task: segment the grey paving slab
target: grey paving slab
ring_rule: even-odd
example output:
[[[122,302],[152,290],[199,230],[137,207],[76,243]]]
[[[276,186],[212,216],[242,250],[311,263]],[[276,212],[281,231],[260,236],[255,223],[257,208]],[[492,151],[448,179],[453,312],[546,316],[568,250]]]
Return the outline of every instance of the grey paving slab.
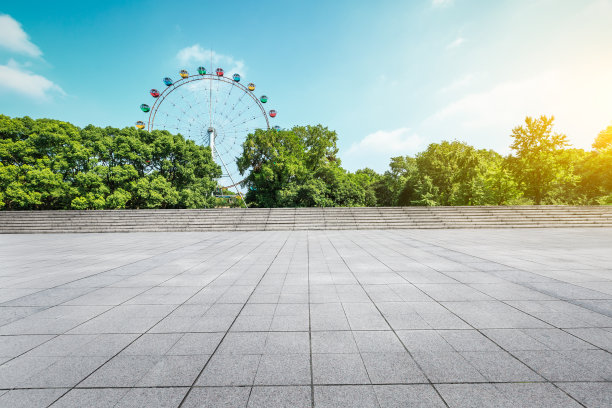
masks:
[[[0,395],[0,407],[23,408],[42,408],[47,407],[61,396],[66,393],[69,389],[54,388],[49,389],[21,389],[8,391]]]
[[[312,406],[311,395],[311,390],[309,386],[292,386],[288,387],[253,387],[247,407],[252,408],[308,408]]]
[[[351,385],[349,386],[316,386],[314,391],[315,399],[315,406],[319,408],[366,408],[379,407],[375,392],[373,387],[369,385]]]
[[[573,406],[608,407],[612,396],[612,228],[507,230],[279,231],[260,232],[0,235],[0,386],[0,406],[101,407],[372,407]]]
[[[251,391],[251,387],[203,387],[205,388],[196,387],[190,392],[182,406],[189,408],[203,407],[228,408],[246,408]]]
[[[376,385],[373,387],[379,404],[381,408],[402,408],[406,407],[427,408],[440,408],[446,406],[442,399],[436,391],[431,385],[412,384],[410,385]]]

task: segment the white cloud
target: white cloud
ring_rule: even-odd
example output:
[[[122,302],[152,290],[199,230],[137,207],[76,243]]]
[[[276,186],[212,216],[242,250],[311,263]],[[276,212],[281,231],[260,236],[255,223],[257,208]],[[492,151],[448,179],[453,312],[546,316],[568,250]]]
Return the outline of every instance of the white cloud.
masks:
[[[186,67],[197,64],[203,65],[210,68],[211,58],[214,66],[213,69],[220,67],[224,69],[229,74],[238,73],[243,76],[246,74],[246,68],[244,61],[235,59],[231,56],[220,54],[212,50],[202,48],[199,43],[182,49],[175,55],[179,63]]]
[[[432,0],[431,2],[433,7],[438,7],[440,8],[447,7],[453,4],[454,2],[454,0]]]
[[[11,51],[34,57],[39,57],[42,55],[42,51],[34,44],[29,40],[29,36],[27,34],[22,28],[21,24],[8,15],[0,15],[0,46]]]
[[[32,73],[28,71],[11,59],[7,65],[0,65],[0,91],[6,90],[18,93],[39,100],[48,100],[53,93],[64,95],[66,94],[61,87],[43,76]]]
[[[599,64],[595,64],[569,69],[548,71],[526,78],[500,82],[484,91],[467,94],[454,101],[427,118],[419,128],[419,133],[432,138],[456,138],[478,146],[505,150],[510,142],[509,136],[513,127],[521,124],[526,116],[554,115],[556,119],[556,130],[567,134],[571,142],[578,147],[589,147],[598,132],[609,123],[611,115],[610,95],[612,95],[612,79],[609,75],[612,64]]]
[[[462,45],[466,41],[465,38],[461,37],[459,37],[447,45],[446,49],[451,49],[456,48]]]
[[[463,77],[455,80],[453,82],[439,90],[439,93],[445,93],[459,90],[459,89],[463,88],[473,82],[473,81],[475,77],[473,74],[468,74]]]
[[[381,172],[385,170],[391,157],[403,155],[410,155],[417,152],[424,146],[424,142],[422,138],[416,134],[410,132],[409,128],[400,128],[390,131],[380,130],[366,136],[358,142],[352,144],[345,154],[343,154],[343,164],[350,169],[355,169],[364,167],[364,163],[381,163],[380,168],[373,169]]]

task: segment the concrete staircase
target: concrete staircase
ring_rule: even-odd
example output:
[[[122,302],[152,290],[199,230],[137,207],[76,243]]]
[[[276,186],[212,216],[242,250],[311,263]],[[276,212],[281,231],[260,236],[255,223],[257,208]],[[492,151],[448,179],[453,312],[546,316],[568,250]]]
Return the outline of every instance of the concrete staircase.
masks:
[[[339,208],[211,209],[181,210],[116,210],[94,211],[0,211],[0,233],[45,233],[179,231],[252,231],[275,230],[302,230],[389,229],[454,228],[524,228],[575,227],[612,227],[612,206],[575,207],[571,206],[518,206],[514,207],[419,207]]]

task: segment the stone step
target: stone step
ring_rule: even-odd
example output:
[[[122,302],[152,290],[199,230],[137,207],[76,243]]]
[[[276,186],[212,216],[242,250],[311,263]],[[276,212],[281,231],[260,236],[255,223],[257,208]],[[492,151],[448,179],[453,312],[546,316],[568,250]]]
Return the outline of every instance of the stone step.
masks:
[[[518,207],[417,207],[333,208],[257,209],[229,209],[130,210],[78,211],[44,211],[0,212],[0,233],[107,232],[165,231],[237,231],[308,230],[446,228],[532,228],[572,227],[612,227],[612,207],[577,206],[522,206]]]

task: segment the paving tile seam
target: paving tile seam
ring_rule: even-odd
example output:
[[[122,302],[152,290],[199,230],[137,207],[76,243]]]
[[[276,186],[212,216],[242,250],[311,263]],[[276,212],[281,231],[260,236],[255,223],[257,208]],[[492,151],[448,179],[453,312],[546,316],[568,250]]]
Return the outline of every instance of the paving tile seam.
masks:
[[[225,339],[238,318],[246,306],[249,300],[252,296],[256,289],[259,285],[284,247],[289,239],[290,235],[288,233],[284,243],[280,247],[275,255],[251,292],[241,308],[236,315],[222,338],[219,342],[198,374],[195,378],[192,384],[187,392],[179,404],[177,408],[181,408],[187,399],[195,385],[203,373]],[[259,244],[263,245],[264,241]],[[250,399],[250,392],[249,397]],[[259,367],[259,361],[258,364]],[[247,401],[248,404],[248,398]]]
[[[27,350],[20,354],[10,359],[0,363],[0,367],[38,347],[53,340],[58,337],[66,334],[66,332],[73,330],[78,327],[124,304],[134,298],[151,289],[157,286],[153,286],[136,294],[132,297],[118,304],[114,305],[105,311],[104,311],[61,333],[46,333],[46,335],[52,335],[55,336],[42,343],[32,348]],[[107,272],[124,266],[132,265],[136,263],[145,261],[161,254],[156,254],[155,256],[126,264],[118,267],[109,269]],[[63,302],[59,304],[42,309],[40,312],[59,306],[65,307],[68,305],[63,305],[63,303],[73,300],[81,296],[76,296],[78,297]],[[199,245],[205,242],[212,240],[212,238],[208,239],[204,239],[188,245],[188,246]],[[196,265],[192,266],[194,267],[189,268],[185,271],[181,272],[176,275],[174,275],[164,282],[174,278],[189,270],[194,268]],[[140,334],[134,341],[135,341],[146,333],[120,333],[123,334]],[[94,372],[106,364],[110,359],[97,368]],[[164,254],[177,250],[177,248],[164,252]],[[90,291],[82,294],[81,297],[86,295],[94,291]],[[131,277],[141,275],[139,274],[136,275],[128,276],[124,279],[127,279]],[[98,274],[91,275],[87,277],[99,275]],[[58,285],[54,288],[56,288],[64,285]],[[71,281],[71,282],[63,284],[69,284],[75,281]],[[100,334],[109,334],[107,333],[97,333]],[[78,307],[83,305],[74,305]],[[181,305],[177,305],[177,309],[178,307]],[[0,325],[1,328],[4,325]],[[87,378],[83,378],[84,381]],[[13,323],[10,322],[6,324]],[[231,247],[227,249],[231,249]],[[76,281],[81,279],[77,279]],[[56,363],[50,364],[52,365]],[[90,375],[94,373],[92,372]]]
[[[481,382],[469,381],[459,382],[455,381],[417,382],[386,382],[364,383],[314,383],[315,387],[326,386],[341,387],[364,386],[417,386],[428,385],[432,386],[439,385],[501,385],[505,384],[514,385],[537,384],[584,384],[585,382],[595,384],[612,384],[611,381],[594,380],[584,381],[566,381],[485,381]],[[309,383],[305,382],[304,383],[288,384],[260,384],[212,385],[196,385],[192,387],[188,385],[150,386],[80,386],[71,388],[77,390],[94,390],[117,389],[121,390],[142,389],[172,389],[176,388],[187,389],[191,388],[196,389],[213,389],[236,388],[261,388],[278,387],[283,388],[304,387],[309,387]],[[26,387],[0,388],[0,391],[27,390],[64,390],[71,387],[54,387]]]
[[[480,330],[475,327],[468,322],[463,318],[452,311],[446,307],[443,303],[432,298],[435,302],[462,321],[467,325],[478,332],[499,347],[522,365],[524,366],[534,373],[534,374],[547,380],[544,376],[535,371],[534,369],[511,353]],[[394,270],[387,265],[387,264],[374,255],[369,251],[349,238],[353,244],[360,247],[364,251],[379,262],[384,265],[392,271]],[[487,377],[483,372],[468,361],[462,356],[467,363],[471,366],[485,378]],[[436,271],[451,279],[456,280],[449,276],[443,271]],[[400,278],[404,279],[407,283],[411,283],[396,272],[395,272]],[[454,349],[454,348],[445,338],[444,340],[450,347]],[[422,292],[423,291],[414,284],[412,285]],[[431,297],[429,294],[424,293],[426,296]],[[437,255],[444,257],[441,253]],[[399,252],[394,250],[395,252]],[[486,260],[490,262],[492,261]],[[570,398],[574,399],[573,397]]]
[[[471,327],[499,347],[517,361],[537,375],[545,379],[549,382],[556,388],[580,405],[584,407],[586,406],[583,404],[567,392],[556,385],[546,378],[543,374],[539,373],[533,368],[524,362],[511,352],[492,339],[487,335],[472,325],[460,316],[459,316],[446,307],[442,302],[436,302],[439,304],[451,313],[452,313],[466,324]],[[364,248],[360,246],[360,248],[368,253],[380,262],[390,267],[383,262]],[[443,247],[445,249],[453,252],[457,252],[463,255],[474,257],[473,255],[462,253],[458,251]],[[535,317],[511,305],[507,305],[517,310],[527,314],[534,318]],[[468,361],[467,362],[472,366],[484,377],[484,374],[476,367]],[[443,271],[436,271],[452,279],[455,279],[447,275],[444,271]],[[488,260],[485,258],[477,257],[484,260],[484,261],[498,263],[494,261]],[[472,288],[488,296],[490,296],[475,288]],[[548,325],[548,323],[541,319],[537,318],[539,320]],[[412,239],[417,241],[419,240],[413,237]],[[438,256],[444,257],[444,255],[440,254]],[[404,277],[401,278],[408,282]],[[398,274],[398,276],[402,276]],[[504,303],[506,302],[500,301]]]
[[[169,253],[177,249],[178,248],[174,248],[167,251],[160,253],[155,253],[155,255],[145,258],[112,268],[90,275],[86,276],[52,287],[47,288],[35,293],[38,293],[46,290],[53,289],[69,284],[85,279],[102,274],[103,273],[109,272],[119,268],[135,264],[144,261],[146,261],[164,254]],[[13,300],[18,300],[29,295],[26,295],[19,298]],[[206,239],[198,242],[198,243],[207,241]],[[71,262],[69,260],[63,263]]]
[[[357,278],[345,259],[334,244],[326,233],[326,237],[338,256],[344,263],[355,279],[364,291],[371,302],[378,311],[380,315],[384,320],[387,325],[391,330],[406,352],[414,362],[426,379],[429,384],[433,386],[433,384],[429,376],[424,370],[419,362],[415,359],[413,355],[401,339],[383,314],[378,306],[372,299],[370,295],[365,289],[361,283]],[[449,405],[438,390],[434,387],[438,396],[447,408]],[[376,397],[379,406],[378,397]],[[362,363],[365,365],[362,358]],[[361,358],[361,352],[360,355]]]
[[[109,362],[135,342],[149,332],[153,328],[182,305],[186,304],[191,299],[203,290],[209,285],[221,276],[234,265],[238,263],[242,258],[237,260],[224,271],[220,272],[218,276],[191,296],[181,304],[162,317],[146,331],[140,334],[115,354],[109,358],[102,364],[79,381],[73,386],[68,389],[68,391],[60,396],[49,405],[50,406],[61,399],[73,389],[77,388],[81,383],[85,381]],[[245,257],[263,244],[263,242],[254,247],[247,253],[242,256]],[[189,245],[187,246],[192,246],[204,242],[209,241],[205,239]],[[220,243],[231,240],[231,238],[226,239],[213,244],[213,246]],[[226,250],[230,250],[236,246],[237,246],[241,243],[237,243]],[[187,271],[184,271],[170,278],[171,279]],[[197,265],[195,265],[187,270],[194,268]],[[122,304],[128,301],[129,299],[121,303]],[[75,329],[73,328],[69,330]]]
[[[566,333],[579,340],[584,341],[591,345],[595,348],[604,351],[609,354],[612,354],[612,351],[607,350],[600,347],[586,340],[585,340],[570,332],[568,332],[566,328],[558,327],[552,325],[540,318],[528,312],[522,310],[513,305],[508,303],[508,300],[503,300],[495,298],[487,294],[476,288],[472,287],[473,289],[502,303],[508,306],[537,320],[547,325],[551,326],[551,328],[555,328],[560,330]],[[510,266],[494,261],[488,260],[488,259],[469,254],[465,253],[459,251],[444,247],[446,250],[468,256],[483,259],[483,262],[489,262],[494,263],[508,267]],[[448,271],[437,271],[440,273],[450,278],[451,279],[456,280],[448,275]],[[510,267],[523,272],[536,273],[534,272],[525,270],[520,268]],[[556,299],[558,300],[553,299],[548,301],[565,300],[561,298]],[[529,289],[539,291],[539,290],[526,287]],[[411,239],[418,241],[420,241],[413,237]],[[456,316],[462,320],[464,320],[460,316]],[[444,307],[444,306],[441,302],[437,302],[440,304]],[[473,302],[471,301],[462,301],[465,302]],[[575,305],[577,306],[584,307],[581,305]],[[456,314],[449,310],[450,313]],[[484,333],[480,333],[487,337]],[[514,282],[507,281],[511,283],[516,283]],[[559,281],[559,282],[566,283],[566,282]],[[576,329],[573,326],[572,329]],[[485,329],[489,331],[489,328]],[[594,300],[599,300],[598,298]],[[378,261],[383,263],[380,260]],[[473,329],[480,330],[475,328]],[[443,257],[445,256],[439,255]],[[398,276],[402,276],[398,274]],[[402,279],[406,279],[402,277]],[[575,303],[569,302],[573,304]],[[472,325],[469,326],[472,327]],[[445,258],[448,259],[450,258]],[[457,282],[460,283],[462,282]],[[524,285],[519,285],[522,286]],[[590,327],[585,327],[588,328]]]
[[[308,231],[306,233],[306,245],[307,267],[308,301],[308,324],[309,346],[309,359],[310,381],[310,388],[311,408],[315,408],[315,399],[314,376],[312,352],[312,328],[311,295],[311,281],[310,258],[310,235]]]
[[[578,295],[592,293],[587,290],[594,288],[602,289],[611,288],[612,281],[605,279],[612,271],[604,265],[612,260],[604,247],[607,241],[593,242],[596,237],[612,238],[610,231],[600,234],[583,231],[582,235],[573,238],[564,234],[551,233],[534,235],[553,239],[538,245],[531,234],[497,232],[488,243],[488,238],[467,232],[457,235],[433,233],[425,233],[423,237],[440,237],[430,245],[422,245],[407,237],[411,235],[418,237],[416,232],[386,232],[387,236],[366,234],[327,233],[337,248],[331,248],[331,243],[325,242],[325,233],[310,232],[305,257],[303,244],[296,244],[296,240],[303,243],[303,235],[291,233],[287,247],[277,254],[277,259],[268,271],[262,272],[269,260],[284,234],[270,235],[248,235],[240,238],[245,241],[265,239],[266,243],[273,243],[274,250],[257,249],[252,263],[260,265],[251,268],[243,261],[212,284],[209,291],[186,309],[176,310],[178,303],[171,300],[177,297],[184,298],[180,291],[173,295],[176,286],[165,286],[152,294],[160,294],[160,304],[166,305],[157,312],[146,312],[146,302],[135,303],[135,307],[145,307],[133,317],[141,316],[150,321],[157,318],[164,310],[174,310],[178,319],[168,318],[167,323],[156,326],[172,329],[154,334],[127,352],[135,352],[153,362],[169,353],[159,348],[186,334],[214,333],[193,337],[185,346],[192,347],[193,352],[176,356],[188,361],[190,356],[198,360],[193,366],[197,371],[207,360],[196,356],[205,350],[191,340],[209,338],[205,336],[238,335],[248,341],[250,333],[258,339],[257,344],[266,346],[257,352],[252,346],[243,347],[242,342],[236,343],[233,337],[226,339],[226,348],[217,350],[217,356],[225,359],[228,353],[249,352],[250,369],[256,368],[253,381],[233,369],[225,363],[214,365],[215,372],[211,372],[212,366],[204,374],[205,378],[214,379],[219,368],[226,373],[213,382],[201,380],[192,390],[224,388],[242,388],[241,394],[247,396],[253,392],[252,402],[260,401],[261,395],[292,395],[291,388],[300,388],[306,404],[314,405],[312,389],[316,388],[317,407],[321,402],[321,389],[333,387],[338,391],[326,391],[325,401],[329,403],[330,397],[344,395],[349,397],[367,394],[372,406],[377,405],[373,391],[377,387],[418,387],[412,390],[424,390],[427,385],[427,393],[415,398],[420,401],[435,397],[441,406],[440,393],[453,407],[460,395],[477,395],[485,398],[488,389],[511,390],[511,394],[538,393],[544,400],[551,401],[555,398],[568,404],[574,404],[576,400],[566,393],[576,397],[583,405],[595,406],[597,398],[604,398],[612,384],[612,372],[608,364],[612,361],[605,352],[612,339],[612,328],[608,329],[611,320],[584,305],[575,306],[564,300],[559,294],[567,293],[574,299],[574,289]],[[128,385],[150,370],[147,363],[130,371],[125,382],[114,380],[106,374],[121,375],[119,371],[108,369],[96,376],[97,381],[89,381],[74,388],[80,391],[69,396],[71,402],[76,396],[115,395],[134,389],[129,395],[158,395],[154,389],[175,389],[176,405],[187,391],[192,378],[191,374],[178,374],[187,368],[175,367],[178,381],[168,380],[174,371],[166,372],[166,365],[159,365],[157,381],[143,381],[132,387]],[[355,355],[349,359],[364,367],[358,367],[363,374],[353,376],[349,365],[332,363],[337,371],[332,375],[317,375],[316,382],[312,371],[319,373],[321,360],[327,367],[330,363],[316,357],[308,381],[306,373],[306,341],[309,341],[308,355],[311,360],[315,351],[326,351],[319,346],[322,332],[328,332],[332,338],[346,338],[354,343],[359,340]],[[29,322],[41,321],[44,331],[56,331],[74,321],[81,321],[78,310],[64,304],[59,311],[39,315],[39,319],[59,315],[58,324],[34,319],[5,331],[6,335],[0,335],[0,345],[8,344],[7,358],[21,351],[23,347],[50,338],[53,334],[39,333],[44,336],[12,334],[31,330],[28,326]],[[21,387],[48,391],[46,395],[58,395],[58,390],[65,391],[68,386],[58,386],[71,381],[38,381],[12,381],[23,376],[31,366],[37,371],[46,362],[45,357],[39,361],[25,359],[10,369],[18,369],[20,374],[14,377],[8,370],[2,371],[9,375],[1,383],[7,387],[21,383]],[[555,290],[555,298],[535,299],[524,297],[515,278],[524,276],[528,282],[560,282],[567,286]],[[211,325],[207,323],[195,325],[189,323],[197,320],[202,313],[196,313],[199,309],[206,310],[212,306],[216,311],[215,315],[238,313],[238,319],[229,333],[225,323]],[[432,375],[431,384],[421,375],[415,376],[417,371],[424,372],[412,362],[408,371],[394,362],[389,347],[396,346],[408,363],[410,355],[406,351],[406,345],[424,365],[425,370]],[[523,258],[540,262],[546,270],[539,270],[535,263],[512,261],[499,249],[506,246],[505,237],[510,237],[509,249],[515,248],[519,253],[535,244],[534,248],[551,249],[550,253],[534,251]],[[48,273],[40,274],[33,268],[31,276],[57,282],[53,274],[55,270],[62,273],[59,280],[79,274],[77,268],[85,268],[89,274],[95,268],[88,268],[86,262],[79,261],[80,257],[74,257],[75,261],[65,273],[59,268],[54,268]],[[173,261],[169,258],[163,258],[160,263],[166,268],[154,268],[165,278],[194,265],[198,256],[191,256],[183,261]],[[371,358],[366,353],[375,351],[371,345],[380,345],[380,351],[389,350],[389,362],[382,375],[374,365],[370,371]],[[291,350],[303,350],[298,380],[291,379],[297,366],[283,364],[283,355],[267,353],[286,352]],[[194,284],[199,287],[197,282],[208,282],[221,271],[221,267],[210,266],[192,274]],[[9,282],[17,287],[30,288],[27,268],[20,268],[18,262],[9,262],[20,273],[27,273],[20,286],[18,278],[11,276],[0,276],[0,282]],[[125,272],[140,270],[138,287],[149,285],[151,289],[159,282],[156,270],[144,274],[141,268],[131,268]],[[27,307],[31,312],[0,306],[3,316],[18,320],[38,312],[36,307]],[[71,340],[71,335],[65,334],[63,340],[48,347],[38,345],[39,351],[32,354],[37,356],[54,350],[64,353],[57,347],[66,344],[75,344],[81,340]],[[346,238],[354,238],[357,243],[367,247],[391,268],[385,268]],[[90,325],[87,330],[97,336],[106,327],[133,327],[120,323]],[[278,368],[280,373],[287,373],[291,378],[280,375],[269,375],[264,373],[277,366],[264,363],[266,356],[279,360]],[[612,292],[597,300],[589,300],[598,307],[606,308],[611,306]],[[185,405],[193,404],[205,395],[217,395],[220,391],[198,391],[198,395],[192,395]],[[59,368],[43,370],[42,378],[70,372]],[[434,351],[449,347],[449,356],[424,353],[424,349],[433,346]],[[19,395],[27,395],[27,391],[18,389],[19,393],[14,393],[0,397],[2,403]],[[517,289],[515,294],[506,297],[497,295],[508,287],[513,294],[515,290],[504,285],[508,282]],[[107,248],[112,255],[112,246],[105,246],[104,250],[94,255],[96,262],[102,262]],[[71,357],[63,361],[63,367],[77,368],[78,361]],[[270,327],[269,320],[277,314],[287,322]],[[403,344],[392,335],[389,324],[384,323],[386,317],[392,328],[407,341]],[[547,378],[536,377],[528,373],[530,365]],[[581,265],[579,256],[589,257],[591,268]],[[34,254],[34,258],[43,259],[54,248],[46,248],[42,254]],[[50,294],[44,300],[58,301],[66,296]],[[488,259],[475,260],[471,252],[488,255]],[[237,295],[242,299],[250,293],[253,297],[249,301],[233,302]],[[101,384],[108,386],[95,388],[109,391],[86,391],[89,385],[97,386]],[[459,360],[462,356],[477,367],[482,367],[480,371]],[[395,313],[407,313],[413,316],[395,320]],[[468,237],[468,240],[455,243],[448,237]],[[300,315],[288,319],[298,319],[297,325],[287,320],[287,313]],[[574,260],[568,259],[563,253],[567,249],[576,256]],[[572,241],[587,239],[576,246],[576,252],[572,252]],[[389,402],[384,394],[376,395],[381,404]],[[359,316],[371,308],[377,316]],[[123,313],[117,314],[118,322],[131,317]],[[156,323],[152,322],[141,330],[136,330],[135,337]],[[311,387],[310,404],[306,400],[307,386]],[[390,235],[401,240],[402,246],[396,246]],[[242,362],[240,355],[233,354],[231,361]],[[519,356],[527,364],[515,362],[511,357]],[[402,262],[409,267],[402,273],[398,267]],[[94,279],[94,282],[111,281],[111,277]],[[299,339],[299,346],[283,339]],[[137,247],[146,249],[151,246],[147,242]],[[226,316],[222,320],[229,324],[232,317]],[[555,245],[555,237],[562,237],[559,245]],[[305,307],[308,307],[308,327],[306,323]],[[448,250],[448,246],[455,248],[456,256]],[[225,331],[207,329],[223,326]],[[146,346],[148,351],[140,354],[141,346]],[[563,259],[570,262],[565,268],[561,264]],[[237,380],[245,385],[230,386]],[[115,388],[122,391],[113,391],[113,384],[124,387]],[[500,263],[500,267],[489,266],[496,261]],[[501,268],[506,263],[514,265],[510,268]],[[456,282],[445,287],[443,281]],[[11,292],[0,293],[10,299]],[[578,272],[576,267],[593,273]],[[13,253],[2,255],[10,260]],[[42,262],[37,262],[35,268],[43,267]],[[528,242],[522,242],[520,237],[528,237]],[[494,347],[500,352],[485,351]],[[441,316],[428,316],[439,311]],[[357,363],[357,352],[361,357],[361,362]],[[0,396],[9,391],[0,389]],[[89,283],[78,286],[95,287]],[[222,261],[222,267],[226,268],[229,264]],[[254,282],[263,275],[264,281]],[[470,276],[475,276],[474,281],[466,280]],[[459,266],[455,272],[452,268],[453,264]],[[506,312],[511,316],[510,320],[505,319]],[[180,330],[191,326],[194,330]],[[178,282],[183,282],[192,277],[186,277]],[[283,297],[294,303],[283,302]],[[373,304],[379,305],[379,310],[374,309]],[[275,345],[281,345],[281,349],[275,350]],[[376,364],[385,364],[386,358]],[[116,345],[126,344],[123,339]],[[254,315],[257,321],[249,322]],[[537,279],[536,274],[541,274],[542,279]],[[486,374],[484,380],[478,373]],[[25,247],[19,250],[27,254]],[[122,260],[128,260],[129,256],[123,256]],[[80,374],[70,376],[79,379]],[[151,235],[148,240],[158,239]],[[321,241],[321,246],[316,246],[317,241]],[[472,243],[473,238],[473,248],[466,245]],[[86,251],[86,243],[81,250]],[[490,333],[490,338],[482,333]],[[47,389],[44,385],[54,385]],[[33,392],[33,396],[43,393]],[[585,392],[591,393],[587,399]],[[237,259],[232,255],[231,262]],[[179,352],[188,349],[181,347]],[[235,311],[243,305],[240,312]],[[91,347],[83,349],[86,353]],[[499,330],[492,333],[489,329]],[[588,249],[594,243],[593,250]],[[408,376],[399,373],[408,372]],[[374,240],[380,245],[373,245]],[[210,383],[216,386],[205,386]],[[130,277],[138,276],[130,273]],[[597,282],[605,282],[601,286]]]

